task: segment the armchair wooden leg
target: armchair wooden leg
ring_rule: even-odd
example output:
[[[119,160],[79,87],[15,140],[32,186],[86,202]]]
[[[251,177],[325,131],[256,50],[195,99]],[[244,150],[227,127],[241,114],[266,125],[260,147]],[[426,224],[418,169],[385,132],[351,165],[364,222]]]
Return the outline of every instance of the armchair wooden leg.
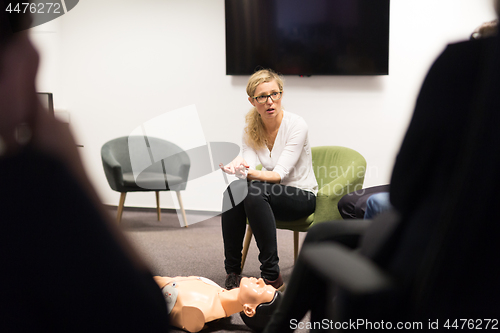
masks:
[[[126,196],[126,192],[122,192],[120,197],[119,204],[117,211],[117,223],[119,224],[121,221],[124,205],[125,200]]]
[[[184,209],[180,193],[180,191],[176,191],[177,197],[180,207],[184,222],[186,228],[188,227],[186,214]]]
[[[299,233],[298,231],[294,231],[294,263],[295,265],[298,256],[299,244]]]
[[[158,222],[159,221],[161,221],[161,211],[160,204],[159,191],[155,191],[156,197],[157,213]]]
[[[242,254],[241,270],[243,270],[246,259],[248,252],[249,248],[253,233],[251,228],[248,224],[244,242]]]

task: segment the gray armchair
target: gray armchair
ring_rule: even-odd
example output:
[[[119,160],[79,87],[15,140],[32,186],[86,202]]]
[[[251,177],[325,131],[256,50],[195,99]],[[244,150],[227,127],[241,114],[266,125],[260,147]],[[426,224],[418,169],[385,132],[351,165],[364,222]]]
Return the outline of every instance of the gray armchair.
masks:
[[[186,188],[190,167],[190,160],[188,154],[175,144],[158,138],[140,136],[119,137],[104,144],[101,150],[101,155],[105,174],[110,187],[114,190],[121,193],[117,214],[117,221],[120,223],[127,192],[139,192],[154,191],[156,196],[158,220],[161,220],[161,212],[159,202],[159,191],[176,191],[185,226],[187,228],[187,220],[181,197],[180,192]]]

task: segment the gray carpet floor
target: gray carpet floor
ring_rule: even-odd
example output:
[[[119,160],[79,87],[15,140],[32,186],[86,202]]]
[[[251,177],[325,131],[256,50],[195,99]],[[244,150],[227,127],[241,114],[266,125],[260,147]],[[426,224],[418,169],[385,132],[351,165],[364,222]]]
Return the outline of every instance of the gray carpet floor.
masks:
[[[187,228],[181,228],[175,210],[162,210],[161,222],[157,220],[156,211],[153,209],[125,208],[120,227],[136,249],[148,264],[154,275],[169,276],[202,276],[210,279],[224,287],[225,273],[223,263],[224,258],[220,216],[213,217],[199,212],[187,212],[187,214],[196,215],[200,220],[207,215],[207,220],[191,225]],[[278,230],[277,234],[281,273],[286,283],[288,281],[293,268],[293,232],[285,230]],[[202,332],[252,332],[244,323],[238,313],[229,317],[208,324]],[[257,247],[253,239],[242,275],[260,277],[260,273]],[[110,213],[116,215],[116,207],[109,207]],[[305,233],[300,233],[300,243],[302,243]],[[307,330],[296,330],[296,332],[307,332]],[[176,330],[173,332],[185,332],[182,330]],[[303,321],[308,321],[307,316]]]

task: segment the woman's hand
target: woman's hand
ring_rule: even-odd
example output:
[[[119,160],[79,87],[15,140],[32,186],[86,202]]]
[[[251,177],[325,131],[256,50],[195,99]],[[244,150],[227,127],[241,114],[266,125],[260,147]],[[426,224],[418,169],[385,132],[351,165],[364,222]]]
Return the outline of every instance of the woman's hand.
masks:
[[[240,156],[237,156],[233,161],[226,165],[222,165],[222,163],[219,165],[222,170],[226,173],[233,175],[241,179],[245,179],[247,177],[249,166],[247,162]]]

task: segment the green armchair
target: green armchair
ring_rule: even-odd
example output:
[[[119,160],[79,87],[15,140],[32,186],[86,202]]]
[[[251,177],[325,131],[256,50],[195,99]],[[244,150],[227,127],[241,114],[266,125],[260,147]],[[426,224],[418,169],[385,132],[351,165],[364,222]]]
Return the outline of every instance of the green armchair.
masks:
[[[338,209],[338,201],[346,194],[362,188],[366,169],[366,161],[363,156],[354,150],[345,147],[335,146],[312,147],[312,158],[314,171],[318,184],[318,191],[316,201],[316,208],[314,213],[307,217],[292,221],[285,222],[277,220],[275,226],[279,229],[286,229],[294,232],[294,258],[297,259],[299,243],[299,232],[305,232],[315,224],[336,219],[342,219]],[[243,247],[241,268],[243,269],[251,240],[253,234],[250,225],[248,225]]]

